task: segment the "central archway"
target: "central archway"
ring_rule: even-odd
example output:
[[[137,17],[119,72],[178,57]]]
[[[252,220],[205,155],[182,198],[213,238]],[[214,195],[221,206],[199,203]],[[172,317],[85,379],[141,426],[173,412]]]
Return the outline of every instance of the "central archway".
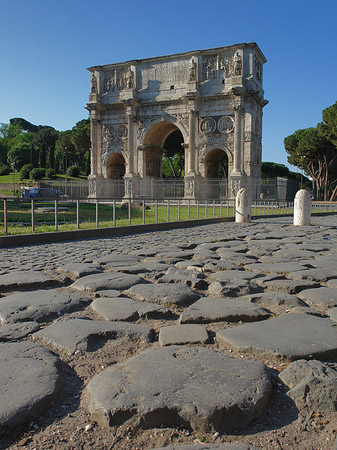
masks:
[[[229,162],[227,154],[224,150],[217,148],[210,151],[207,155],[205,161],[205,177],[207,181],[208,190],[208,194],[209,198],[213,198],[226,197],[228,193],[228,168]]]
[[[159,196],[171,197],[184,197],[184,191],[185,158],[184,139],[182,132],[173,122],[161,121],[151,127],[145,135],[143,147],[143,195],[148,194]]]

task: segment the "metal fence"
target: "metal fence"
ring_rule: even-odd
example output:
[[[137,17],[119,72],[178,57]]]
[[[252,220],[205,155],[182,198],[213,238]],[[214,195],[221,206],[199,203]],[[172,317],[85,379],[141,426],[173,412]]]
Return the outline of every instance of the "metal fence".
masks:
[[[233,199],[217,200],[187,200],[178,198],[174,199],[146,199],[136,202],[130,199],[122,202],[118,199],[110,200],[63,200],[9,199],[4,198],[0,210],[0,232],[9,233],[35,232],[37,227],[49,226],[48,231],[63,229],[72,229],[100,227],[113,227],[125,225],[193,220],[209,218],[235,217],[235,203]],[[293,214],[294,202],[280,202],[263,200],[252,203],[251,216],[289,215]],[[312,212],[337,212],[337,204],[312,202]]]

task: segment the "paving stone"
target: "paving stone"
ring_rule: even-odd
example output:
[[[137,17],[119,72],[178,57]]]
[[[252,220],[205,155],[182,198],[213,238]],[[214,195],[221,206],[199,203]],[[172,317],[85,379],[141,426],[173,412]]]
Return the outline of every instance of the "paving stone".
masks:
[[[316,258],[305,260],[301,260],[301,264],[306,265],[317,268],[326,269],[331,271],[335,273],[337,273],[336,257],[335,256],[327,255],[321,256],[319,255],[315,257]]]
[[[189,287],[201,290],[206,290],[208,287],[208,283],[206,280],[199,278],[192,273],[190,274],[192,275],[186,275],[178,273],[171,272],[166,274],[159,278],[158,283],[166,283],[173,284],[171,283],[178,284],[184,284]]]
[[[331,307],[337,306],[337,289],[333,288],[325,287],[321,287],[314,289],[307,289],[302,291],[297,295],[305,302],[310,305],[316,306]]]
[[[302,270],[305,266],[302,261],[300,262],[294,262],[280,263],[276,262],[274,263],[258,263],[246,264],[244,267],[245,270],[264,274],[273,273],[286,274],[300,270]]]
[[[91,320],[84,318],[65,318],[54,323],[39,331],[33,335],[34,341],[40,341],[68,354],[73,354],[76,352],[90,351],[92,346],[99,338],[103,338],[107,340],[112,339],[117,339],[127,335],[131,339],[139,339],[143,342],[152,342],[154,331],[146,325],[132,324],[121,322],[110,322]]]
[[[24,270],[16,272],[10,272],[6,274],[0,276],[0,291],[5,292],[11,290],[17,290],[30,289],[42,287],[50,287],[59,286],[60,282],[55,278],[40,271],[32,270]]]
[[[6,324],[18,322],[31,322],[29,321],[44,322],[53,319],[63,314],[75,311],[81,309],[91,302],[91,298],[85,295],[63,289],[47,289],[42,290],[23,292],[6,296],[0,299],[0,320],[2,324]]]
[[[222,282],[216,281],[210,284],[208,290],[208,295],[218,297],[238,297],[254,293],[258,290],[255,284],[248,280],[232,280],[234,281]]]
[[[226,345],[239,350],[256,351],[266,354],[276,354],[287,358],[293,360],[312,357],[318,359],[328,359],[337,360],[337,328],[331,320],[304,314],[288,314],[257,323],[245,324],[226,330],[217,331],[216,337]]]
[[[283,383],[289,387],[287,394],[295,402],[298,407],[305,406],[311,409],[322,411],[337,411],[337,371],[333,369],[328,365],[319,361],[312,361],[300,360],[292,363],[283,371],[280,373],[279,377]]]
[[[257,278],[260,276],[255,273],[249,272],[247,272],[243,270],[223,270],[225,271],[221,271],[210,274],[209,277],[210,279],[215,280],[220,282],[239,281],[246,280],[244,281],[254,280],[252,279]]]
[[[112,298],[122,296],[122,293],[118,290],[110,289],[106,289],[108,290],[103,290],[95,291],[94,295],[93,293],[94,298],[108,297]]]
[[[159,342],[161,346],[173,345],[194,344],[201,343],[205,344],[209,341],[209,337],[206,329],[200,325],[191,324],[193,325],[176,325],[161,327],[159,333]]]
[[[326,283],[326,286],[332,288],[337,288],[337,279],[332,279],[330,280]]]
[[[86,394],[89,400],[88,408],[95,419],[109,425],[120,425],[127,421],[129,425],[135,428],[147,428],[164,426],[180,426],[201,432],[217,431],[221,432],[235,428],[244,428],[253,420],[262,414],[268,402],[271,392],[271,384],[269,370],[260,362],[230,358],[209,348],[178,346],[151,348],[125,362],[110,367],[91,379],[86,389]]]
[[[129,255],[112,253],[111,254],[100,257],[95,259],[93,262],[98,264],[101,265],[106,265],[109,267],[131,265],[138,263],[140,260],[140,258],[136,256],[132,255]]]
[[[335,322],[337,322],[337,307],[333,307],[333,308],[328,309],[326,313],[330,318],[332,320]]]
[[[301,270],[287,274],[287,278],[295,280],[301,280],[305,279],[318,282],[325,282],[331,279],[335,278],[337,284],[337,273],[335,272],[330,271],[326,269],[321,269],[315,268],[311,269],[307,268],[309,269]]]
[[[127,295],[139,301],[143,301],[153,303],[158,303],[162,305],[177,305],[182,306],[191,304],[200,298],[200,295],[196,293],[190,288],[184,284],[172,284],[164,283],[162,284],[141,284],[134,286],[126,291]]]
[[[99,265],[91,263],[70,263],[65,265],[57,267],[55,270],[59,273],[63,274],[74,280],[81,277],[92,274],[94,274],[102,272],[102,268]]]
[[[38,330],[40,328],[37,322],[24,322],[22,323],[17,323],[0,326],[0,341],[12,341],[22,339]]]
[[[0,350],[1,355],[0,364],[0,370],[1,374],[0,381],[1,402],[0,403],[0,429],[4,427],[11,427],[21,425],[34,419],[44,412],[50,405],[58,390],[60,384],[60,380],[57,368],[58,359],[47,349],[31,342],[20,342],[16,343],[0,343]]]
[[[258,448],[250,445],[242,444],[225,443],[219,444],[209,444],[204,443],[200,444],[179,445],[157,448],[153,450],[259,450]]]
[[[307,314],[319,317],[325,317],[325,315],[318,311],[310,307],[306,306],[297,306],[293,307],[291,304],[289,307],[289,310],[285,311],[288,313],[299,314]]]
[[[268,307],[285,305],[288,306],[301,306],[305,307],[309,309],[304,301],[300,299],[296,296],[285,293],[271,292],[263,292],[261,293],[257,293],[241,297],[241,300],[252,302],[252,303]]]
[[[310,258],[315,258],[317,255],[317,253],[313,251],[306,250],[298,248],[283,248],[271,253],[275,257],[287,258],[291,260],[296,260]]]
[[[230,261],[221,260],[217,261],[213,260],[215,261],[211,261],[207,262],[204,266],[205,271],[211,271],[213,272],[231,270],[236,270],[238,269],[238,265]]]
[[[278,292],[282,292],[290,294],[296,294],[306,289],[315,288],[320,287],[320,284],[316,282],[304,279],[298,280],[281,279],[277,280],[265,281],[263,284],[264,288],[269,291]]]
[[[238,299],[223,298],[203,297],[185,310],[182,313],[179,319],[179,323],[202,323],[223,321],[230,322],[236,322],[240,321],[247,322],[257,321],[266,319],[271,316],[272,313],[266,309],[252,304],[246,301]]]
[[[117,272],[109,272],[107,273],[95,274],[86,276],[79,279],[73,283],[70,287],[74,289],[80,290],[84,290],[88,291],[93,292],[100,290],[110,289],[117,290],[125,290],[130,288],[130,287],[140,283],[146,283],[146,281],[142,278],[137,275],[132,274],[128,274]]]
[[[91,305],[91,308],[107,320],[112,321],[130,321],[137,320],[140,318],[154,318],[158,319],[172,316],[173,314],[169,309],[154,303],[150,303],[138,302],[126,297],[118,297],[116,298],[98,298],[93,301]]]

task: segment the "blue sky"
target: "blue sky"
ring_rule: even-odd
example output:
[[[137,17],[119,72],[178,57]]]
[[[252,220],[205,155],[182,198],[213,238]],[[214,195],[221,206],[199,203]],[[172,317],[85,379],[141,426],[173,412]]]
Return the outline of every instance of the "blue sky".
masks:
[[[86,67],[187,51],[217,47],[252,41],[258,44],[267,59],[264,69],[264,91],[269,103],[264,109],[263,130],[263,161],[272,161],[287,164],[283,138],[298,129],[314,126],[321,120],[321,111],[337,101],[337,4],[336,0],[252,1],[214,0],[209,2],[185,0],[164,2],[151,0],[136,1],[80,0],[3,0],[1,7],[0,39],[2,43],[0,57],[0,122],[8,123],[11,117],[22,117],[35,124],[49,125],[59,130],[71,129],[78,120],[89,117],[84,108],[88,100],[90,77]]]

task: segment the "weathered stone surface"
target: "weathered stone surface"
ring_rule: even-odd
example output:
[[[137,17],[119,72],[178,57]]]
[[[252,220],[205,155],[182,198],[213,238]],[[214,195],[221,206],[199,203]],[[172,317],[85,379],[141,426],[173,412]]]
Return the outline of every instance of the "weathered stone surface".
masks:
[[[301,360],[291,363],[279,376],[280,380],[289,387],[288,396],[294,400],[297,406],[305,406],[320,411],[337,411],[337,372],[328,365],[318,361],[312,361]]]
[[[222,271],[213,273],[208,276],[213,280],[215,280],[221,282],[226,282],[247,280],[251,280],[260,276],[255,273],[248,272],[241,270],[225,270],[227,271]]]
[[[300,270],[303,270],[304,266],[302,262],[298,262],[276,263],[278,262],[272,263],[258,263],[247,264],[243,267],[246,270],[264,274],[271,273],[286,274]]]
[[[196,302],[184,311],[182,313],[179,319],[179,323],[192,323],[213,322],[222,321],[233,322],[240,321],[247,322],[263,320],[271,316],[271,312],[264,308],[252,304],[246,301],[238,299],[221,298],[203,297]]]
[[[0,390],[1,394],[0,411],[0,428],[7,427],[17,426],[27,422],[33,419],[43,412],[49,405],[56,393],[59,385],[59,376],[57,368],[57,361],[59,360],[46,349],[36,344],[29,342],[21,342],[19,343],[4,343],[0,344],[0,351],[1,355],[0,362]]]
[[[337,278],[337,274],[336,272],[333,272],[326,269],[322,269],[314,268],[315,269],[310,269],[302,270],[294,272],[287,274],[287,278],[295,280],[305,280],[305,279],[318,282],[325,282],[333,278]]]
[[[317,254],[313,251],[306,250],[298,248],[283,248],[281,249],[276,251],[272,254],[273,256],[279,258],[277,257],[299,260],[297,259],[313,258],[317,256]]]
[[[173,346],[162,348],[152,348],[123,363],[117,364],[100,373],[89,382],[86,392],[89,398],[89,410],[95,418],[109,425],[118,425],[127,421],[131,426],[143,428],[157,427],[164,425],[186,426],[198,431],[217,431],[221,432],[235,428],[244,428],[256,417],[262,414],[271,393],[271,385],[269,371],[261,362],[233,359],[207,348],[196,348]]]
[[[337,307],[332,308],[328,309],[327,314],[330,318],[332,320],[335,322],[337,322]]]
[[[232,329],[218,331],[216,337],[227,345],[240,350],[248,350],[259,351],[263,353],[281,355],[293,360],[305,358],[311,356],[318,359],[329,358],[337,360],[337,328],[331,320],[304,314],[287,314],[263,322],[240,325]]]
[[[91,308],[107,320],[112,321],[128,321],[137,320],[140,318],[160,318],[172,316],[172,314],[170,310],[157,304],[151,303],[138,302],[126,297],[119,297],[115,298],[98,298],[93,301],[91,305]]]
[[[160,345],[164,346],[171,345],[194,344],[199,343],[208,343],[209,337],[206,329],[199,325],[191,324],[193,325],[176,325],[168,326],[160,328],[159,335],[159,341]]]
[[[274,306],[279,306],[283,305],[290,306],[307,306],[304,301],[303,301],[296,296],[284,293],[270,292],[265,292],[261,293],[257,293],[241,297],[241,300],[249,301],[255,304],[262,305],[267,307]]]
[[[189,287],[201,290],[205,290],[208,288],[208,284],[206,280],[195,277],[192,273],[191,276],[181,274],[177,273],[169,273],[159,278],[158,283],[163,283],[176,284],[176,283],[180,284],[184,284]]]
[[[112,298],[122,296],[122,293],[118,290],[110,289],[106,289],[108,290],[103,290],[95,291],[94,295],[94,298],[108,297]]]
[[[59,281],[51,276],[46,274],[41,271],[27,270],[23,270],[19,272],[10,272],[6,274],[0,276],[0,291],[4,292],[10,290],[18,290],[35,288],[44,287],[53,287],[61,284]]]
[[[0,299],[0,320],[2,324],[7,324],[17,322],[31,321],[42,322],[53,319],[67,312],[71,312],[82,308],[86,305],[91,302],[91,298],[85,295],[63,289],[47,289],[45,290],[31,291],[19,293],[7,296]]]
[[[94,260],[93,262],[98,264],[101,265],[106,265],[110,267],[119,266],[126,266],[135,264],[139,262],[140,258],[136,256],[132,255],[119,254],[111,253],[111,254],[100,257]]]
[[[207,444],[203,443],[201,444],[180,445],[174,446],[164,447],[153,449],[156,450],[259,450],[258,448],[250,445],[242,444],[225,443],[221,444]]]
[[[141,284],[134,286],[126,291],[127,295],[139,301],[143,301],[153,303],[158,303],[164,305],[187,305],[192,303],[199,299],[200,295],[196,293],[190,288],[184,284],[172,284],[165,283],[161,284]]]
[[[148,342],[152,341],[153,335],[153,330],[149,327],[145,325],[122,323],[124,322],[110,322],[90,320],[85,318],[69,318],[58,321],[39,331],[33,335],[34,341],[39,341],[51,345],[61,351],[65,351],[69,354],[73,354],[77,351],[86,351],[90,350],[88,339],[93,338],[102,337],[107,339],[117,339],[123,336],[127,336],[131,339],[139,339],[144,342]]]
[[[248,280],[232,280],[234,281],[222,282],[216,281],[210,284],[208,289],[208,293],[210,296],[221,297],[238,297],[254,293],[258,290],[255,284]]]
[[[337,306],[337,289],[333,288],[323,287],[313,289],[307,289],[302,291],[297,295],[305,302],[310,305],[317,306],[332,307]]]
[[[39,326],[37,322],[23,322],[21,323],[14,323],[6,325],[0,326],[0,341],[6,341],[17,340],[21,339],[38,330]]]
[[[270,291],[279,292],[283,292],[289,294],[296,294],[306,289],[315,288],[320,287],[320,284],[313,281],[307,280],[306,279],[296,280],[281,279],[278,280],[265,281],[263,285],[266,290]]]
[[[92,292],[99,290],[110,289],[121,290],[125,290],[139,283],[145,283],[145,280],[137,275],[132,274],[128,274],[117,272],[110,272],[108,273],[104,273],[86,276],[81,278],[74,282],[71,286],[73,289],[82,290],[86,290]]]
[[[337,287],[337,279],[332,279],[328,281],[326,285],[327,287],[334,288],[336,289]]]
[[[102,272],[103,269],[97,264],[89,263],[71,263],[55,268],[56,272],[61,273],[72,279],[76,279],[87,275],[94,274]]]

